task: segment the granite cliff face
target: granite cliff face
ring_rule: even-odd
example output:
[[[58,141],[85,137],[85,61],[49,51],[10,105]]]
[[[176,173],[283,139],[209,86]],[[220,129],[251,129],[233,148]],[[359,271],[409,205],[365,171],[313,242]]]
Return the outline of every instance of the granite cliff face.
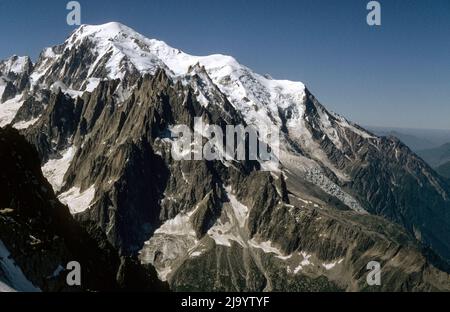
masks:
[[[168,282],[173,290],[214,290],[239,291],[250,290],[319,291],[323,290],[412,291],[449,290],[450,230],[450,185],[404,145],[393,138],[378,137],[338,115],[326,110],[302,83],[276,80],[258,75],[231,57],[220,55],[197,57],[172,48],[160,41],[148,39],[119,23],[80,27],[62,45],[45,49],[36,64],[32,65],[19,107],[10,121],[38,151],[43,172],[62,203],[67,204],[78,223],[96,225],[123,257],[138,257],[142,267],[154,265],[160,279]],[[171,152],[175,139],[174,126],[184,124],[207,140],[206,134],[195,128],[194,118],[201,118],[205,124],[213,124],[225,129],[227,124],[280,129],[279,166],[268,166],[262,161],[196,160],[175,161]],[[366,264],[377,260],[382,265],[383,281],[381,286],[368,286]]]
[[[42,175],[38,154],[34,149],[17,130],[8,127],[0,130],[0,165],[1,169],[0,182],[0,241],[1,245],[0,270],[0,283],[18,291],[96,291],[130,289],[155,290],[164,289],[164,285],[157,280],[154,270],[149,266],[147,274],[133,258],[120,256],[113,246],[107,242],[106,238],[93,222],[78,223],[73,219],[67,207],[61,204],[56,197],[50,185]],[[81,264],[81,286],[69,286],[66,282],[66,277],[70,270],[66,270],[66,264],[75,260]],[[140,276],[136,274],[140,269],[144,274]]]

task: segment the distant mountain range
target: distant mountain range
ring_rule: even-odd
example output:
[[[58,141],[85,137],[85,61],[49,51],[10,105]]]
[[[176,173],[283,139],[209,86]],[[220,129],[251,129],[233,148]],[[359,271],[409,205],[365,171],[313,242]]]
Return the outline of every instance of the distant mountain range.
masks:
[[[421,157],[434,168],[435,168],[437,172],[446,177],[450,177],[449,173],[450,165],[450,142],[435,148],[428,149],[417,151],[417,154]]]
[[[392,135],[398,138],[415,152],[428,149],[432,149],[444,144],[450,142],[450,130],[422,129],[399,128],[395,128],[375,127],[366,126],[367,129],[378,135],[383,136],[388,136]]]
[[[419,156],[420,156],[428,163],[432,166],[434,167],[438,167],[450,161],[450,142],[435,148],[421,150],[417,152]]]
[[[436,169],[436,171],[441,175],[445,177],[450,179],[450,161],[449,161],[445,163],[441,165],[439,165]]]
[[[416,153],[438,172],[442,177],[450,178],[450,142],[450,130],[417,129],[399,128],[366,127],[379,136],[392,136],[397,138],[407,145],[412,150]]]

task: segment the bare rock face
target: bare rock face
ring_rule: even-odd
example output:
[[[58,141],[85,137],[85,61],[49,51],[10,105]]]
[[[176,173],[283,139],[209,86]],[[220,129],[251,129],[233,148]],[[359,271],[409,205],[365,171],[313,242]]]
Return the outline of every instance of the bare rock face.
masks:
[[[173,290],[256,291],[415,291],[449,290],[450,230],[450,185],[397,139],[376,136],[342,117],[326,110],[301,83],[280,81],[258,75],[232,58],[220,55],[201,57],[190,56],[159,41],[145,38],[123,25],[112,23],[99,26],[81,26],[62,45],[44,50],[29,75],[32,79],[13,123],[36,120],[21,131],[38,152],[42,169],[60,201],[65,204],[90,238],[120,252],[122,258],[114,257],[114,265],[103,265],[116,275],[115,282],[119,288],[148,287],[148,280],[138,280],[138,276],[153,276],[155,266],[159,279],[169,283]],[[271,126],[280,130],[279,168],[266,168],[261,161],[221,160],[175,160],[171,151],[176,136],[172,130],[175,125],[185,124],[195,133],[195,117],[225,129],[226,125]],[[382,267],[383,281],[381,286],[369,286],[366,281],[367,263],[377,261]],[[69,218],[68,209],[58,204]],[[127,54],[131,50],[141,53]]]
[[[73,219],[67,208],[58,201],[50,185],[42,175],[38,155],[32,146],[14,129],[10,128],[0,129],[0,164],[1,168],[0,183],[0,240],[10,254],[10,261],[14,262],[27,280],[26,284],[2,261],[0,268],[0,280],[20,291],[44,291],[117,290],[125,288],[136,288],[151,290],[164,289],[164,285],[157,281],[150,268],[144,276],[138,277],[134,274],[129,274],[128,271],[140,270],[140,266],[131,259],[119,256],[117,252],[107,241],[103,233],[93,224],[87,222],[82,226]],[[72,261],[78,261],[81,265],[82,282],[81,286],[70,287],[66,282],[66,264]],[[116,271],[120,273],[116,281]]]

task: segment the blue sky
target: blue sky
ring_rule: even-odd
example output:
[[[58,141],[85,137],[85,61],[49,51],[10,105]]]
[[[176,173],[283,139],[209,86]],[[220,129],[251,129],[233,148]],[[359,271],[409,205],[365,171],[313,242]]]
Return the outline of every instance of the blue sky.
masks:
[[[373,28],[366,25],[366,0],[298,0],[292,1],[252,0],[150,0],[108,1],[104,0],[82,1],[82,23],[97,24],[112,21],[122,22],[150,38],[160,39],[188,53],[199,55],[218,53],[233,55],[242,63],[260,73],[268,73],[275,78],[303,81],[326,107],[363,125],[421,128],[450,129],[450,0],[380,0],[382,8],[382,26]],[[66,24],[66,1],[60,0],[0,0],[0,59],[16,54],[37,57],[42,48],[61,43],[74,28]]]

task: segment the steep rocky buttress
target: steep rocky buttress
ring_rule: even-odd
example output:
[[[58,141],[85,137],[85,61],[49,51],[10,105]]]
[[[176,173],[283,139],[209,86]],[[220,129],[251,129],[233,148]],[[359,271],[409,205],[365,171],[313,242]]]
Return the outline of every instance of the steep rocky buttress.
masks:
[[[91,222],[85,222],[82,227],[70,214],[68,208],[60,203],[54,194],[51,186],[42,175],[39,156],[33,147],[14,129],[8,127],[0,130],[0,240],[2,252],[0,259],[0,282],[18,291],[71,291],[89,290],[89,291],[138,289],[143,290],[163,290],[165,286],[157,280],[150,266],[147,271],[140,267],[134,259],[120,256],[114,247],[108,243],[103,233]],[[75,260],[81,264],[81,286],[70,287],[66,282],[66,264]]]

